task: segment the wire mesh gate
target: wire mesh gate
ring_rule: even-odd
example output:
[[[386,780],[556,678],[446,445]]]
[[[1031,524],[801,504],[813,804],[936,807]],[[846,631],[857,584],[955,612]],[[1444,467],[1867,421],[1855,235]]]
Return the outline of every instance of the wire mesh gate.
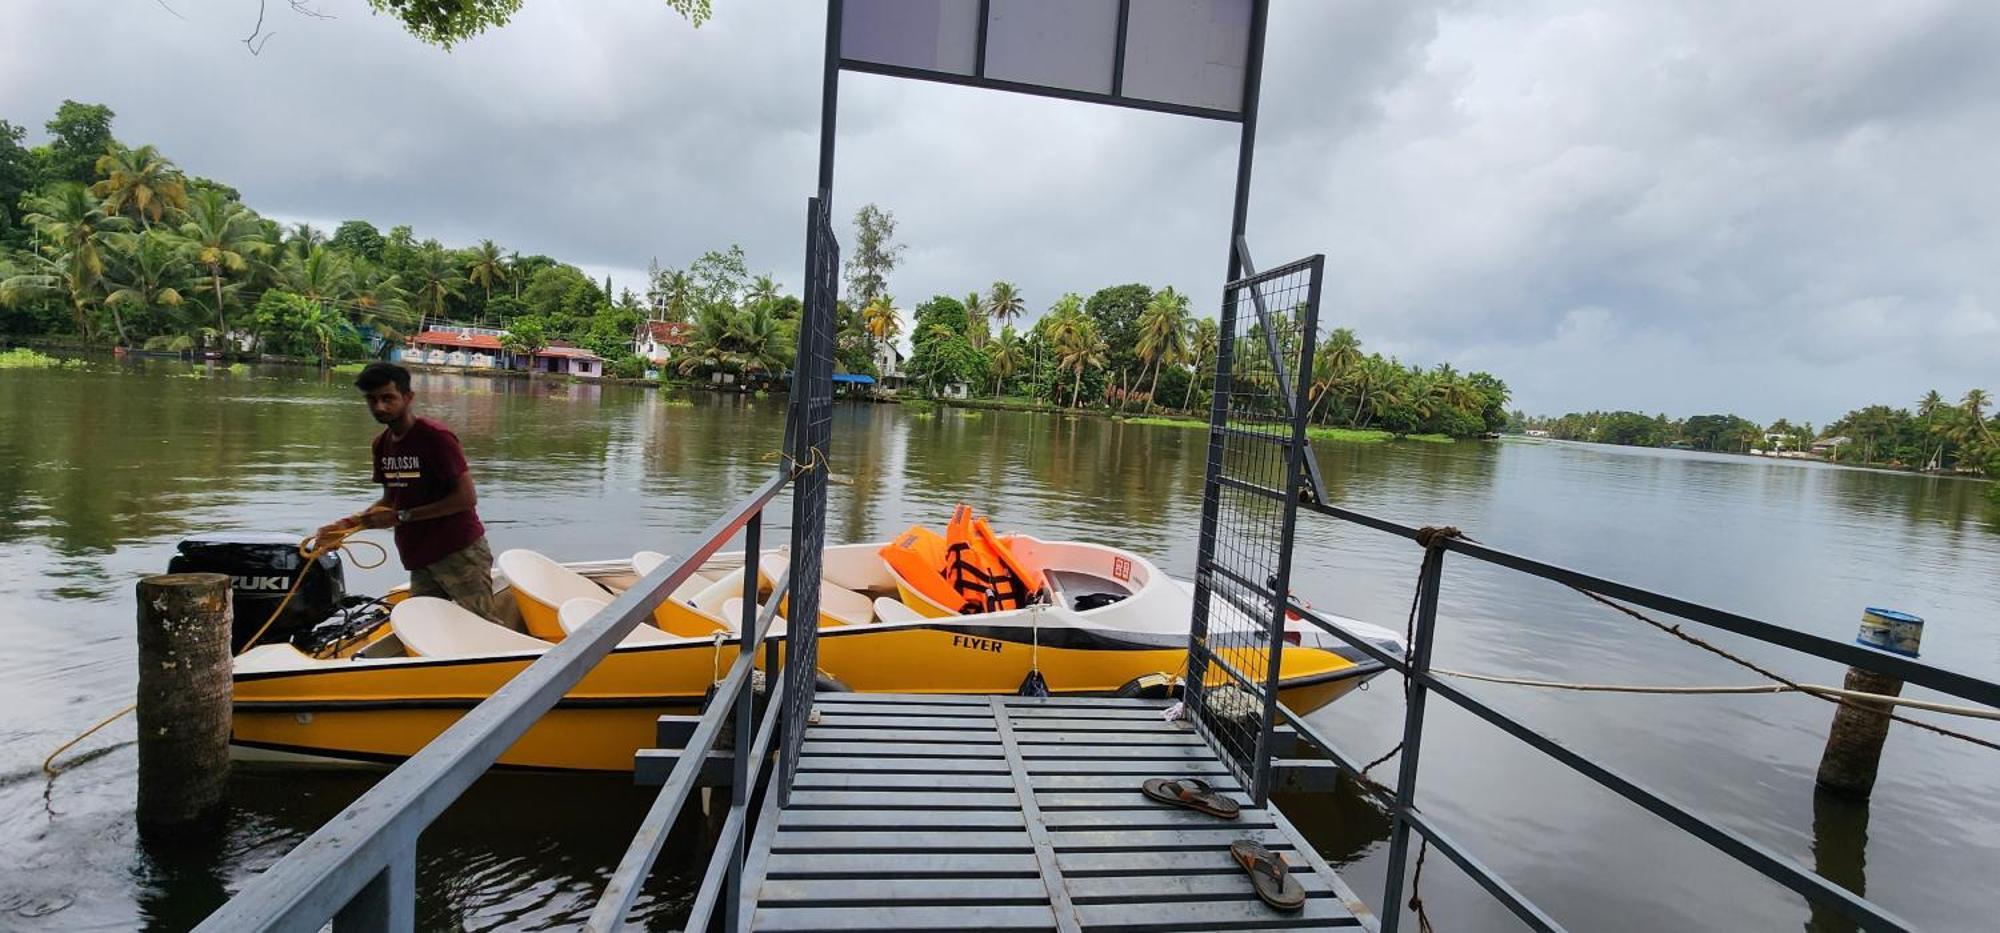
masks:
[[[1323,256],[1317,255],[1228,283],[1225,287],[1211,418],[1185,700],[1191,719],[1261,806],[1270,790],[1269,752],[1275,720],[1297,507],[1305,487],[1307,387],[1315,351]]]
[[[777,788],[781,805],[788,800],[816,687],[818,606],[824,546],[829,451],[832,416],[832,378],[836,333],[835,324],[840,255],[825,198],[808,199],[804,315],[800,325],[788,424],[788,452],[795,470],[791,537],[790,591],[785,646],[781,763]]]

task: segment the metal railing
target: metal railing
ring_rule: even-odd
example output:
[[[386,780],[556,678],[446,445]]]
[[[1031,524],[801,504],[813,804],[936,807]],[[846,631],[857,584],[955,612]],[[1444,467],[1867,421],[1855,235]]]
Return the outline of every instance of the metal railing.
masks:
[[[676,779],[689,770],[687,785],[718,733],[723,710],[738,711],[740,749],[746,732],[748,657],[761,637],[782,589],[758,617],[754,565],[763,509],[782,492],[792,477],[789,469],[777,473],[710,525],[690,552],[654,570],[618,596],[589,623],[547,651],[246,886],[196,929],[218,933],[248,930],[318,931],[331,919],[336,930],[406,930],[414,928],[415,850],[420,833],[616,646],[742,529],[751,568],[746,574],[746,606],[738,659],[689,745],[708,743],[699,755],[684,755],[673,772]],[[687,789],[670,779],[668,789],[679,788],[683,799]],[[736,755],[739,773],[750,756]]]
[[[822,196],[808,201],[807,303],[802,319],[783,451],[790,462],[706,529],[691,552],[665,563],[624,591],[586,625],[543,654],[249,884],[197,927],[202,931],[318,931],[331,920],[335,930],[412,930],[415,923],[415,851],[419,835],[515,742],[740,530],[744,538],[743,614],[738,623],[736,660],[711,692],[705,710],[585,926],[607,932],[622,927],[722,732],[725,719],[734,723],[730,807],[685,928],[706,929],[718,903],[728,905],[720,917],[727,932],[740,925],[750,803],[782,725],[779,773],[772,793],[786,795],[816,685],[817,608],[824,537],[839,252]],[[765,602],[758,604],[764,510],[789,484],[794,487],[789,566]],[[768,690],[765,714],[754,717],[753,673],[761,649]],[[783,654],[768,633],[786,596],[792,595]]]
[[[1535,930],[1560,930],[1564,927],[1422,813],[1417,788],[1427,701],[1433,696],[1453,704],[1805,898],[1811,904],[1834,911],[1866,930],[1905,930],[1910,926],[1885,908],[1822,877],[1792,859],[1715,822],[1440,680],[1430,669],[1445,558],[1454,554],[1804,654],[1881,673],[1979,704],[2000,708],[2000,684],[1940,669],[1905,658],[1822,637],[1528,558],[1503,550],[1325,504],[1303,502],[1302,509],[1417,542],[1423,551],[1411,642],[1402,658],[1344,630],[1293,599],[1290,611],[1407,678],[1408,691],[1398,773],[1393,789],[1384,789],[1363,775],[1358,762],[1299,716],[1280,706],[1281,716],[1303,736],[1318,746],[1370,796],[1390,811],[1392,823],[1381,927],[1384,933],[1395,933],[1400,923],[1412,833],[1427,841],[1525,924]]]

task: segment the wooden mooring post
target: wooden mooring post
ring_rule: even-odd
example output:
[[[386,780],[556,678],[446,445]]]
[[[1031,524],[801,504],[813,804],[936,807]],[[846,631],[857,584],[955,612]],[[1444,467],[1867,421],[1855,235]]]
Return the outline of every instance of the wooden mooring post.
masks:
[[[136,700],[138,760],[137,822],[143,836],[183,835],[206,825],[223,800],[228,772],[232,706],[231,602],[229,577],[218,572],[155,575],[139,580],[137,627],[139,674]]]
[[[1877,778],[1881,755],[1891,723],[1892,705],[1879,701],[1849,700],[1837,705],[1816,779],[1819,788],[1850,798],[1867,799]],[[1865,610],[1857,643],[1915,658],[1919,652],[1923,621],[1918,617],[1896,611],[1871,608]],[[1843,681],[1846,690],[1898,697],[1904,685],[1902,679],[1850,666]]]

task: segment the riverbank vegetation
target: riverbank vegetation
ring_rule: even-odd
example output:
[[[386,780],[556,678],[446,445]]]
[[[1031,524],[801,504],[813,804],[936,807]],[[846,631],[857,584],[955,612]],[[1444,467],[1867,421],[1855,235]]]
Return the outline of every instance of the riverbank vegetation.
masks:
[[[961,297],[937,294],[916,307],[910,341],[913,352],[903,370],[911,387],[929,394],[1016,397],[1057,407],[1136,415],[1167,413],[1206,414],[1220,337],[1216,319],[1193,315],[1188,298],[1170,285],[1159,289],[1136,283],[1104,287],[1088,297],[1065,293],[1025,330],[1015,323],[1026,314],[1027,301],[1015,284],[1001,281]],[[1446,363],[1426,369],[1362,350],[1361,340],[1348,328],[1336,328],[1321,336],[1307,395],[1314,429],[1345,429],[1358,434],[1474,436],[1504,428],[1509,392],[1503,380],[1484,372],[1462,374]],[[1296,315],[1277,311],[1278,340],[1286,355],[1295,358],[1300,337]],[[1266,356],[1244,355],[1241,377],[1268,390],[1274,386]],[[893,340],[896,317],[886,312],[866,315],[871,336]],[[1250,343],[1261,343],[1261,324],[1248,331]],[[876,298],[893,310],[893,298]]]
[[[2000,418],[1987,413],[1993,406],[1991,394],[1975,387],[1955,401],[1936,390],[1929,391],[1909,409],[1877,404],[1852,411],[1822,428],[1782,419],[1765,426],[1735,415],[1702,415],[1680,420],[1628,411],[1572,413],[1556,418],[1530,418],[1516,411],[1509,418],[1510,431],[1543,430],[1552,438],[1649,447],[1674,447],[1717,452],[1808,452],[1833,462],[1901,469],[1919,469],[2000,477]]]

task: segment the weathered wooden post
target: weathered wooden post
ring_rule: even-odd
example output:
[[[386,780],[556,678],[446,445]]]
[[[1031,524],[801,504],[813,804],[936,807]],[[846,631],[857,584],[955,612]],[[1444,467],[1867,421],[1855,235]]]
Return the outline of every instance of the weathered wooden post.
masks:
[[[146,577],[137,584],[139,673],[136,703],[139,757],[137,819],[142,835],[169,836],[203,826],[222,801],[228,772],[232,706],[231,606],[229,576],[217,573],[181,573]]]
[[[1830,792],[1854,798],[1867,799],[1876,780],[1882,751],[1891,723],[1891,705],[1884,702],[1849,699],[1837,706],[1817,776],[1817,785]],[[1897,611],[1871,608],[1865,610],[1857,643],[1912,657],[1919,655],[1923,619]],[[1846,690],[1898,697],[1903,687],[1902,679],[1850,666],[1843,683]]]

